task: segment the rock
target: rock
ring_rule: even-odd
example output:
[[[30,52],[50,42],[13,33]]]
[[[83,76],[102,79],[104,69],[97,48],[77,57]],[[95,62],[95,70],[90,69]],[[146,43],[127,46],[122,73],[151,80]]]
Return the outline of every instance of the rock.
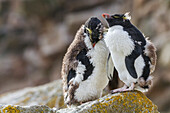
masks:
[[[62,86],[62,82],[61,80],[57,80],[52,82],[41,86],[29,88],[27,88],[20,90],[12,92],[7,93],[0,95],[0,104],[4,104],[19,105],[25,106],[38,105],[46,105],[50,107],[54,107],[58,108],[63,107],[64,103],[63,101]]]
[[[113,113],[134,112],[150,112],[157,113],[159,112],[157,106],[153,104],[151,100],[150,100],[142,93],[138,91],[135,91],[131,92],[126,92],[114,94],[113,95],[109,94],[97,100],[93,101],[83,104],[80,106],[73,108],[68,108],[59,110],[56,112],[63,113],[75,113],[94,112],[104,112]]]
[[[48,23],[48,24],[45,30],[45,33],[42,34],[39,39],[38,42],[40,49],[41,53],[46,57],[54,55],[59,54],[59,53],[64,51],[70,43],[71,41],[69,36],[67,32],[67,29],[65,24],[54,25],[54,23]]]
[[[160,66],[164,66],[165,69],[166,67],[169,71],[170,63],[170,53],[168,52],[170,48],[170,44],[169,41],[170,43],[170,38],[167,37],[170,37],[170,32],[168,31],[166,32],[165,32],[161,34],[156,37],[155,38],[154,43],[157,48],[157,49],[159,53],[158,59],[158,63],[162,65]]]
[[[164,45],[165,45],[170,42],[170,38],[166,38],[169,37],[170,37],[170,32],[168,31],[166,32],[164,32],[156,36],[154,40],[153,41],[153,42],[157,48],[159,52],[160,51],[163,51],[160,49],[163,49]]]
[[[50,61],[46,58],[42,57],[44,56],[40,54],[42,53],[37,49],[32,48],[28,48],[26,49],[25,50],[23,55],[25,62],[26,60],[27,65],[29,65],[34,68],[40,68],[38,69],[42,68],[44,69],[48,67],[49,67],[50,63]]]
[[[105,21],[100,14],[105,13],[122,13],[129,12],[132,17],[132,23],[140,29],[155,45],[157,49],[157,53],[158,57],[157,63],[156,70],[153,75],[155,79],[153,81],[154,91],[151,89],[148,96],[159,108],[160,112],[166,112],[170,111],[169,103],[170,103],[169,95],[170,73],[169,69],[170,67],[170,52],[168,51],[170,47],[169,45],[170,41],[170,14],[169,16],[170,8],[170,0],[97,0],[49,0],[48,1],[44,0],[0,0],[0,48],[0,94],[9,91],[23,88],[24,87],[30,87],[46,83],[50,81],[55,80],[60,78],[61,65],[63,56],[68,46],[74,38],[75,34],[79,28],[88,18],[92,16],[96,16],[106,25]],[[155,81],[156,78],[159,81]],[[156,87],[162,85],[162,87]],[[164,108],[164,106],[168,106],[168,107]]]
[[[16,88],[17,83],[18,83],[22,80],[23,80],[26,74],[25,63],[22,57],[18,55],[14,54],[9,54],[2,56],[0,54],[0,93],[4,93],[3,92],[11,90],[12,88]],[[18,81],[14,86],[13,84],[17,81]],[[11,81],[12,78],[15,81]],[[9,86],[11,87],[8,87]]]
[[[168,67],[170,67],[170,53],[168,52],[170,49],[170,43],[167,43],[167,45],[166,43],[162,49],[160,57],[160,62],[163,66]]]
[[[29,106],[21,106],[1,105],[0,108],[0,113],[11,112],[46,112],[69,113],[82,113],[87,112],[85,113],[100,112],[116,113],[125,112],[146,112],[157,113],[159,112],[157,106],[153,104],[151,100],[150,100],[142,93],[138,91],[135,91],[131,92],[126,92],[113,94],[109,94],[97,100],[88,102],[81,105],[77,107],[62,109],[58,110],[55,108],[50,108],[46,106],[39,106],[35,105]],[[36,99],[35,97],[34,99]],[[36,100],[35,101],[36,103]]]
[[[66,2],[66,6],[68,11],[76,11],[90,8],[96,6],[110,2],[112,1],[110,0],[80,0],[82,1],[76,0],[71,0]],[[71,4],[73,5],[70,5]]]
[[[57,109],[55,108],[53,108],[53,109],[43,105],[39,106],[41,105],[37,106],[39,105],[31,106],[17,106],[7,105],[1,106],[0,104],[0,113],[7,113],[5,112],[10,113],[46,113],[50,112],[51,113],[55,113]]]
[[[13,54],[9,54],[11,55],[6,55],[0,58],[0,79],[4,77],[10,76],[11,77],[21,78],[24,77],[25,71],[25,64],[23,58],[21,56]]]
[[[76,12],[73,12],[66,15],[65,18],[66,25],[68,26],[68,30],[69,34],[71,34],[73,37],[82,24],[84,24],[86,20],[90,17],[95,16],[99,18],[103,23],[103,24],[107,24],[106,23],[102,17],[101,13],[111,13],[109,14],[121,12],[124,13],[124,11],[128,11],[130,10],[126,10],[131,7],[132,3],[127,1],[121,0],[119,0],[119,2],[111,2],[106,6],[108,7],[104,6],[97,6],[94,8],[89,9]],[[121,2],[126,5],[121,6],[120,2]],[[88,1],[82,0],[86,2]],[[102,0],[98,0],[101,1],[102,3]],[[108,0],[105,2],[110,1]],[[79,4],[81,5],[84,3]],[[93,2],[95,1],[90,1]],[[82,2],[81,0],[80,2]]]

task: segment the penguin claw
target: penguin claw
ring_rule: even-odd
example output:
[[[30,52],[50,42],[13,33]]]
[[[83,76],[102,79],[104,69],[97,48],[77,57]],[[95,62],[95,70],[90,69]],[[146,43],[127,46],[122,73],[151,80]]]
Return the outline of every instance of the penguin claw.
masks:
[[[126,90],[121,89],[118,89],[110,91],[112,93],[110,94],[118,93],[126,91]]]
[[[116,93],[120,93],[122,91],[118,90],[120,91],[116,90],[117,91],[113,90],[109,92],[112,94]]]
[[[112,94],[116,93],[123,92],[126,90],[127,86],[125,84],[123,87],[116,89],[115,89],[109,92],[113,93]]]
[[[133,89],[128,89],[130,88],[126,89],[114,90],[110,91],[111,94],[124,92],[131,91],[133,91]]]
[[[135,86],[134,82],[133,84],[132,82],[131,85],[128,89],[127,86],[128,85],[125,85],[122,87],[111,91],[112,94],[117,93],[129,91],[133,91]]]

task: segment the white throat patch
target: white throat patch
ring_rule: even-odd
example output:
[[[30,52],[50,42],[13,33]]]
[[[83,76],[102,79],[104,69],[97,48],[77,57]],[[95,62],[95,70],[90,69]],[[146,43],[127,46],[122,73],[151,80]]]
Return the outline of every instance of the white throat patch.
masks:
[[[84,38],[84,42],[85,42],[87,48],[89,49],[93,48],[90,40],[87,34],[83,34],[87,37]]]

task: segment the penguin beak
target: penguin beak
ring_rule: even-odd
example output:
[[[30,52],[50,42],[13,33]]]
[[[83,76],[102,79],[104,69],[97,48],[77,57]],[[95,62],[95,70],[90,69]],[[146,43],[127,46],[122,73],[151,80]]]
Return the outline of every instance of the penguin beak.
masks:
[[[93,48],[95,48],[93,47],[97,44],[95,43],[92,44]]]
[[[104,13],[102,14],[102,15],[105,19],[110,18],[112,17],[108,14],[106,13]]]

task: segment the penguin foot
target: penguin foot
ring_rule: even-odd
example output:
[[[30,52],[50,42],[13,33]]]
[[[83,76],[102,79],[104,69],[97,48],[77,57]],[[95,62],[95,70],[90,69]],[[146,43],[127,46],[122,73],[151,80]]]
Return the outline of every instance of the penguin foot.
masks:
[[[122,92],[129,91],[130,91],[134,90],[135,84],[136,83],[131,83],[131,86],[128,88],[123,90]]]
[[[125,85],[122,87],[117,89],[111,90],[112,95],[114,93],[123,92],[126,88],[127,90],[127,85]]]
[[[135,84],[136,83],[131,83],[131,85],[128,89],[127,87],[129,86],[125,85],[121,88],[116,89],[111,91],[112,95],[114,93],[123,92],[130,91],[134,90]]]

